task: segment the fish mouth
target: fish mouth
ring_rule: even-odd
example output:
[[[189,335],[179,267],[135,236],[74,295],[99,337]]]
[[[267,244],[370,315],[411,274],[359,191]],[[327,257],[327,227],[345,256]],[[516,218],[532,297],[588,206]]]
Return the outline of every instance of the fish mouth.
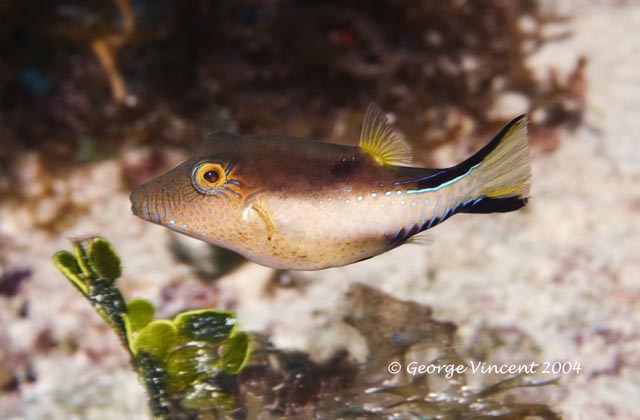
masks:
[[[160,208],[162,208],[162,203],[157,202],[160,200],[151,199],[148,194],[145,193],[143,188],[141,187],[133,191],[130,196],[131,208],[133,214],[147,221],[158,224],[162,224],[160,212]]]

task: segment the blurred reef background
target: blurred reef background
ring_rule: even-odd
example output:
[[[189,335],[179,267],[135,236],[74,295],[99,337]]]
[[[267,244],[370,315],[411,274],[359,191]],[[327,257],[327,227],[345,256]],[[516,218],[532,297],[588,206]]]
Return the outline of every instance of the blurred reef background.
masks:
[[[423,337],[402,349],[375,340],[373,322],[400,328],[418,310],[444,338],[432,346],[447,357],[496,363],[580,362],[582,373],[561,375],[555,385],[507,392],[495,407],[523,400],[550,418],[634,418],[634,395],[639,394],[640,259],[640,217],[638,134],[640,41],[631,35],[640,23],[640,5],[631,1],[379,1],[229,0],[223,1],[63,0],[47,2],[7,1],[0,4],[0,419],[149,418],[142,391],[116,338],[52,266],[51,254],[68,246],[68,240],[99,234],[108,238],[123,257],[124,277],[118,284],[127,299],[142,295],[153,302],[160,316],[169,317],[182,310],[212,307],[235,310],[243,330],[258,332],[279,361],[262,355],[235,388],[243,404],[275,416],[332,418],[326,413],[345,408],[338,396],[363,393],[367,377],[398,386],[402,380],[383,376],[384,364],[395,357],[435,357],[432,353],[411,353]],[[434,230],[430,247],[404,247],[368,262],[315,273],[280,273],[240,261],[221,251],[136,219],[129,211],[128,195],[132,188],[184,159],[208,131],[225,130],[240,134],[278,133],[355,145],[366,105],[376,101],[411,144],[417,165],[446,167],[473,153],[513,116],[529,112],[534,176],[531,204],[521,212],[484,219],[464,215]],[[360,405],[393,406],[399,398],[432,391],[421,382]],[[455,386],[481,390],[505,377],[456,379]],[[385,315],[362,313],[371,299],[402,308]],[[501,419],[525,416],[515,408]],[[265,399],[247,401],[247,389]],[[410,338],[423,327],[411,325]]]
[[[397,116],[396,121],[424,161],[430,161],[428,151],[446,142],[482,142],[516,112],[533,112],[536,128],[579,123],[584,97],[583,62],[576,58],[576,71],[567,78],[551,76],[548,80],[537,81],[525,58],[551,38],[564,36],[568,33],[544,34],[545,24],[567,18],[543,12],[536,1],[506,2],[373,1],[365,7],[358,1],[164,1],[94,0],[90,1],[14,2],[4,4],[1,49],[6,58],[0,67],[1,108],[3,125],[3,167],[11,161],[12,153],[38,149],[61,165],[113,156],[125,145],[194,147],[208,130],[225,129],[242,133],[276,132],[349,143],[356,142],[362,114],[368,103],[374,101]]]

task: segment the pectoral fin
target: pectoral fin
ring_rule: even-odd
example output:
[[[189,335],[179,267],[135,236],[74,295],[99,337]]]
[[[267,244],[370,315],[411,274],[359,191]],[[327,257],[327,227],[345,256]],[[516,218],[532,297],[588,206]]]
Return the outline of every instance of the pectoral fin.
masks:
[[[378,164],[382,165],[405,165],[411,163],[411,153],[410,148],[392,129],[385,115],[376,104],[370,104],[367,110],[363,124],[361,134],[359,145],[360,149],[373,157]]]
[[[248,220],[251,213],[256,213],[263,222],[265,226],[266,236],[267,234],[267,240],[271,240],[276,231],[276,227],[270,214],[263,205],[261,205],[258,199],[255,198],[249,201],[249,202],[243,211],[243,219]]]

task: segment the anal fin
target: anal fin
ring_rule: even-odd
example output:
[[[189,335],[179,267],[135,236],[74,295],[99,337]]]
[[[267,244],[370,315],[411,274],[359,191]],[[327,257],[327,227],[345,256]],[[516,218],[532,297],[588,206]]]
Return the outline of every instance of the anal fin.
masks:
[[[432,245],[434,241],[431,233],[426,231],[422,231],[415,235],[410,237],[404,244],[423,246],[428,246]]]

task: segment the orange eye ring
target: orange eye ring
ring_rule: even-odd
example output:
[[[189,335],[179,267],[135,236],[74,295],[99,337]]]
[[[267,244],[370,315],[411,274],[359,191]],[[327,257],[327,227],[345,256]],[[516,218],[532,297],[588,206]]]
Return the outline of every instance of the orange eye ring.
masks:
[[[193,167],[191,178],[193,186],[200,192],[204,194],[214,194],[226,181],[226,174],[224,168],[220,164],[212,162],[201,162]]]

